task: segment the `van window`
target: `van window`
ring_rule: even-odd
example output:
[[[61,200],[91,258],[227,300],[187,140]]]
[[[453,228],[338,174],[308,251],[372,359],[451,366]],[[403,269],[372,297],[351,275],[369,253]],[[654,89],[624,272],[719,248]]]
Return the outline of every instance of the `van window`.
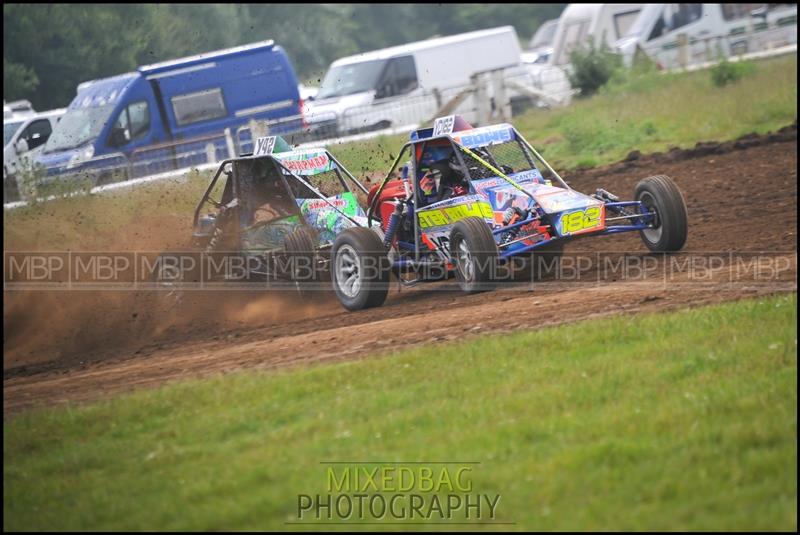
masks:
[[[224,117],[228,115],[224,101],[221,88],[216,88],[172,97],[171,101],[177,124],[183,126],[194,123]]]
[[[345,96],[375,89],[379,77],[384,70],[387,60],[374,60],[337,66],[330,69],[326,75],[318,92],[316,98],[321,99]]]
[[[49,119],[34,120],[20,135],[18,139],[25,139],[30,150],[34,149],[44,144],[50,136],[52,129]]]
[[[139,101],[129,105],[121,111],[114,125],[109,142],[111,146],[121,146],[131,141],[143,136],[149,131],[150,125],[150,116],[148,103],[145,101]]]
[[[751,12],[758,9],[763,8],[766,4],[746,4],[720,4],[723,16],[726,21],[729,21],[749,17]]]
[[[378,85],[376,98],[384,98],[406,94],[417,88],[417,75],[413,56],[405,56],[390,60],[382,77],[381,81]]]
[[[4,131],[4,146],[9,144],[17,130],[22,126],[23,122],[21,121],[19,122],[9,123],[3,122]]]
[[[56,125],[51,136],[44,149],[45,154],[78,147],[98,137],[100,133],[110,119],[114,106],[108,105],[98,107],[69,109]]]

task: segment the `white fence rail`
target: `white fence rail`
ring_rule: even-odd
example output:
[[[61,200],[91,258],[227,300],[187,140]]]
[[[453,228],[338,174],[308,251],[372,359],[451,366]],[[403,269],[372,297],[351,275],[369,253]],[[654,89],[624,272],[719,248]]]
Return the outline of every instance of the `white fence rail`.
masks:
[[[470,84],[422,93],[411,97],[391,99],[371,105],[347,109],[334,124],[302,125],[302,117],[293,117],[271,122],[253,122],[234,131],[227,130],[220,134],[140,149],[127,158],[121,154],[103,156],[116,163],[80,175],[62,176],[60,180],[91,177],[93,187],[87,193],[100,194],[121,190],[163,180],[181,178],[194,169],[202,171],[216,168],[217,162],[252,151],[253,139],[263,135],[283,135],[291,144],[299,146],[328,146],[409,132],[439,116],[457,113],[476,125],[507,121],[532,106],[557,106],[569,103],[573,93],[562,70],[555,67],[545,67],[511,76],[502,76],[497,72],[482,73],[473,77]],[[731,60],[769,57],[796,52],[796,44],[737,55]],[[669,64],[673,69],[693,70],[713,66],[718,60],[717,56],[706,62],[695,61],[700,56],[690,53],[692,60],[686,64],[673,62]],[[44,202],[63,197],[86,194],[88,190],[62,195],[38,196],[35,188],[22,188],[35,197],[37,202]],[[29,205],[24,199],[7,202],[4,198],[4,210],[11,210]],[[670,57],[687,57],[688,46],[697,46],[687,43]],[[705,42],[703,50],[716,48]]]
[[[99,194],[182,176],[193,169],[204,170],[216,168],[217,162],[251,152],[254,139],[263,135],[282,135],[295,146],[332,145],[370,139],[379,136],[410,132],[440,115],[457,113],[477,125],[509,120],[532,105],[550,105],[558,103],[555,99],[546,100],[543,92],[535,87],[535,78],[527,72],[511,77],[495,71],[475,75],[469,84],[421,93],[411,97],[383,99],[371,105],[346,109],[332,125],[304,125],[302,117],[296,116],[270,122],[252,122],[235,130],[198,138],[139,149],[127,157],[120,153],[103,156],[102,165],[75,173],[35,179],[36,183],[19,188],[39,202],[88,193]],[[81,181],[91,184],[91,188],[84,187],[82,191],[41,197],[37,192],[45,190],[58,180],[67,185]],[[9,210],[28,205],[26,198],[4,203],[4,209]]]

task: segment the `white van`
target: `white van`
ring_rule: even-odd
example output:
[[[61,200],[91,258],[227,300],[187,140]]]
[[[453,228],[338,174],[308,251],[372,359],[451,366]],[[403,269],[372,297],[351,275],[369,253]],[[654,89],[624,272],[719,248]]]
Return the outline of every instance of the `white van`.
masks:
[[[641,50],[659,64],[662,68],[669,69],[717,60],[720,53],[725,57],[776,48],[797,43],[797,4],[648,4],[643,10],[629,32],[616,43],[617,50],[622,53],[627,64],[632,63],[636,50]]]
[[[561,14],[553,42],[553,51],[550,64],[555,66],[564,67],[570,63],[570,56],[573,50],[586,44],[591,40],[598,46],[605,42],[611,49],[622,36],[626,35],[638,18],[644,4],[569,4]]]
[[[8,197],[7,193],[16,190],[15,175],[22,169],[30,165],[33,157],[41,151],[56,124],[67,110],[63,108],[37,113],[31,110],[13,111],[9,114],[4,113],[4,137],[3,166],[4,200]]]
[[[477,73],[504,70],[504,75],[513,76],[525,75],[521,64],[519,40],[513,27],[507,26],[417,42],[342,58],[332,63],[315,98],[305,104],[304,119],[313,132],[346,133],[417,124],[435,116],[438,110],[469,86],[471,77]],[[463,115],[467,121],[475,121],[475,95],[468,95],[458,107],[447,112]]]

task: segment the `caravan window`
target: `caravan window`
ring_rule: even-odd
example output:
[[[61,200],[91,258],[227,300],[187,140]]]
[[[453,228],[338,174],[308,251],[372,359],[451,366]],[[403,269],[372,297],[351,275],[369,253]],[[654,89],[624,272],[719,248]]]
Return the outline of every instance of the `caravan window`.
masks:
[[[412,55],[391,59],[377,88],[377,98],[383,98],[401,95],[408,93],[417,88],[417,75],[414,60]]]
[[[172,97],[171,101],[177,124],[183,126],[194,123],[224,117],[228,115],[224,102],[221,88],[216,88]]]
[[[702,17],[702,4],[665,4],[662,16],[657,20],[649,37],[648,40],[656,39],[667,33],[682,27],[698,20]]]
[[[720,4],[723,16],[726,21],[728,21],[745,18],[749,17],[751,12],[758,9],[763,8],[766,4],[746,4]]]
[[[620,38],[628,33],[638,18],[640,12],[638,9],[615,14],[613,17],[613,21],[616,33],[615,40]]]
[[[570,23],[565,27],[560,44],[558,56],[556,59],[556,65],[564,65],[569,63],[572,51],[580,45],[585,39],[587,34],[590,21],[586,19]]]

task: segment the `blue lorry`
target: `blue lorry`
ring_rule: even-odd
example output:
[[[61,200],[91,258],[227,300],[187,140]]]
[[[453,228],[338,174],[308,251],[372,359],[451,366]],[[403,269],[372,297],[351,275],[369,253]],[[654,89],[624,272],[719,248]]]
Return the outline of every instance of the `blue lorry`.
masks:
[[[93,184],[138,177],[227,158],[234,149],[231,145],[236,129],[252,120],[267,121],[277,126],[271,130],[276,133],[299,131],[302,127],[302,103],[294,70],[284,50],[271,40],[141,67],[133,72],[80,84],[76,95],[36,161],[46,169],[46,180],[89,178]]]

